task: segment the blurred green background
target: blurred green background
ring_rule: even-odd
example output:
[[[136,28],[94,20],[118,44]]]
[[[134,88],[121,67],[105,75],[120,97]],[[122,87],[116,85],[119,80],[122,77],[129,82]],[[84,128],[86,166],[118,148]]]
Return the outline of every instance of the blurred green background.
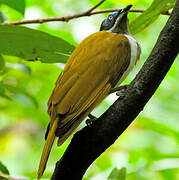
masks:
[[[84,180],[100,180],[107,179],[112,169],[126,167],[127,173],[126,180],[175,180],[179,179],[179,143],[179,125],[178,121],[179,117],[179,58],[177,58],[164,80],[152,98],[141,113],[125,132],[120,136],[116,142],[93,163],[84,176]],[[17,88],[6,93],[9,99],[0,96],[0,160],[7,168],[12,176],[17,177],[22,177],[26,179],[35,179],[40,158],[44,143],[44,135],[49,119],[47,112],[47,102],[59,74],[63,68],[65,64],[51,64],[38,62],[28,62],[16,57],[8,56],[4,56],[6,61],[5,68],[0,73],[0,81],[16,87]],[[81,1],[71,0],[44,0],[43,3],[39,0],[26,0],[24,17],[17,11],[4,4],[1,3],[0,10],[9,22],[18,20],[61,16],[78,13],[88,9],[99,1],[93,0],[85,0]],[[25,26],[40,30],[62,38],[76,46],[87,36],[99,30],[100,25],[102,21],[108,14],[101,14],[88,17],[83,17],[66,22],[52,22],[41,24],[30,24]],[[158,19],[144,30],[135,35],[142,47],[142,54],[140,60],[133,71],[128,77],[123,84],[129,83],[135,76],[150,53],[155,43],[160,32],[164,26],[169,16],[164,15],[160,15]],[[133,8],[142,9],[148,8],[152,2],[147,0],[122,0],[118,1],[114,0],[108,0],[97,9],[114,8],[121,8],[129,4],[134,4]],[[54,146],[43,178],[49,179],[54,169],[55,163],[62,155],[71,139],[70,137],[61,147]],[[98,107],[91,113],[97,117],[102,113],[116,100],[116,95],[112,94]],[[139,13],[129,13],[129,20],[130,22],[140,15]],[[86,123],[82,123],[78,129],[82,128]]]

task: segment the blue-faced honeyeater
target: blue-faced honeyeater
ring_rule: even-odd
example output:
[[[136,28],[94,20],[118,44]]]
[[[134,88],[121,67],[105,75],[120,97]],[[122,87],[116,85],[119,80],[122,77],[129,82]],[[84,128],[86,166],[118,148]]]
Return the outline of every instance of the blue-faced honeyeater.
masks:
[[[84,39],[74,51],[69,58],[64,69],[60,74],[56,82],[55,87],[48,101],[48,113],[51,119],[46,134],[46,140],[41,159],[38,172],[38,180],[42,176],[53,144],[56,137],[58,137],[58,145],[60,146],[71,134],[79,125],[85,117],[89,115],[94,108],[101,103],[104,98],[108,95],[111,90],[122,82],[133,68],[140,56],[140,47],[136,39],[128,33],[128,21],[127,14],[132,5],[130,5],[125,8],[116,12],[110,14],[101,24],[100,31],[93,34]]]

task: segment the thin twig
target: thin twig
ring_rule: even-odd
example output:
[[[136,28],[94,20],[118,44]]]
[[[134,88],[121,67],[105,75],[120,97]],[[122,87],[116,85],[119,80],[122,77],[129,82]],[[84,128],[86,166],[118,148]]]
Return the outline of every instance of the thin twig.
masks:
[[[94,15],[99,14],[112,12],[120,10],[122,8],[117,8],[101,10],[98,10],[91,12],[91,10],[94,10],[94,7],[96,8],[96,4],[95,6],[89,10],[81,13],[71,15],[56,17],[45,18],[37,19],[28,20],[18,21],[6,23],[3,24],[12,25],[19,25],[24,24],[41,23],[57,21],[66,21],[66,22],[72,19],[78,18],[81,17]],[[146,10],[136,9],[132,9],[128,12],[133,12],[142,13]],[[168,15],[172,14],[168,11],[164,11],[160,13],[163,15]],[[102,0],[99,4],[98,2],[98,7],[102,2]]]
[[[71,15],[56,17],[44,18],[29,20],[18,21],[6,23],[3,24],[12,25],[28,24],[37,23],[42,23],[46,22],[59,21],[66,21],[66,22],[72,19],[80,17],[88,16],[92,15],[93,12],[92,11],[101,5],[105,0],[102,0],[100,1],[94,6],[88,10],[81,13]]]
[[[105,0],[102,0],[94,6],[88,10],[86,12],[87,15],[91,13],[91,12],[102,4]]]

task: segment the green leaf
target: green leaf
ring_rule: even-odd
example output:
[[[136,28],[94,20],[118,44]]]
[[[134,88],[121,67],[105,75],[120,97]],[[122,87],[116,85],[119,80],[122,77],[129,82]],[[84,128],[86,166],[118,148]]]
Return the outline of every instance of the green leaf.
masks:
[[[11,100],[11,98],[6,94],[6,90],[3,83],[1,81],[0,84],[0,96],[6,99]]]
[[[21,94],[25,96],[33,103],[36,108],[38,108],[38,103],[36,99],[24,89],[23,89],[19,87],[14,86],[5,84],[2,85],[4,86],[6,90],[10,91],[12,93],[17,94]]]
[[[4,166],[0,160],[0,171],[4,174],[10,175],[9,174],[9,172],[5,165]]]
[[[1,11],[0,12],[0,23],[2,23],[7,20],[7,17],[5,13]]]
[[[143,30],[155,21],[159,16],[162,11],[167,11],[172,8],[174,7],[176,0],[162,0],[162,3],[161,0],[154,0],[150,7],[144,12],[133,21],[131,23],[129,27],[131,34],[135,34],[138,33]]]
[[[6,25],[0,25],[0,53],[6,55],[15,56],[28,60],[40,60],[41,62],[48,63],[57,63],[55,62],[65,63],[74,49],[75,47],[70,44],[64,40],[60,38],[51,35],[47,33],[20,26]]]
[[[120,169],[114,168],[111,172],[108,178],[108,180],[125,180],[126,178],[126,168],[124,167]]]
[[[23,15],[24,15],[25,9],[25,0],[0,0],[0,4],[5,4],[10,7],[16,10],[22,14]]]
[[[8,94],[8,92],[10,92],[14,94],[21,94],[28,98],[34,105],[37,109],[38,107],[38,103],[36,99],[37,98],[35,98],[29,93],[24,89],[23,89],[19,87],[5,84],[1,82],[0,83],[0,96],[9,100],[13,100],[12,99]]]
[[[2,56],[0,54],[0,71],[4,69],[5,65],[5,62]]]

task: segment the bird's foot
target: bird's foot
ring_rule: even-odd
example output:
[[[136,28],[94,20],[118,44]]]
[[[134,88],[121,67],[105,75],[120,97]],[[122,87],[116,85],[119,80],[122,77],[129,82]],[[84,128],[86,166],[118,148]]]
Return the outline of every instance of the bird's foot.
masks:
[[[125,86],[121,86],[114,88],[112,88],[109,94],[116,92],[116,95],[122,97],[123,97],[125,92],[127,89],[129,85],[123,85]]]
[[[90,118],[85,121],[87,126],[90,127],[91,127],[93,123],[97,118],[91,114],[88,115],[88,117]]]

